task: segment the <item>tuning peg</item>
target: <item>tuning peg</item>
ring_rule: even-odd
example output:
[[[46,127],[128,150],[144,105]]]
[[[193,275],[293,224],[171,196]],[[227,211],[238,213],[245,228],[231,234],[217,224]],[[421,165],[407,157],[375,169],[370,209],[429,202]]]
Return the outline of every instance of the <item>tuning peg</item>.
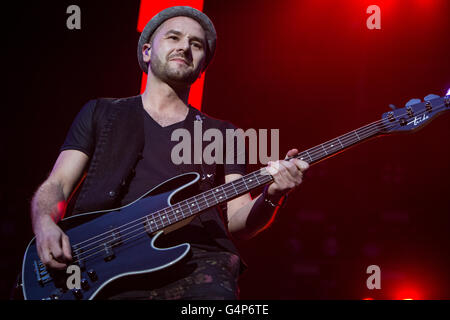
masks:
[[[396,108],[396,106],[392,104],[389,104],[389,107],[393,110],[397,109]]]
[[[439,98],[439,96],[434,94],[428,94],[428,95],[424,97],[424,101],[429,101],[434,99]]]
[[[421,102],[421,100],[419,99],[411,99],[404,105],[407,107]]]

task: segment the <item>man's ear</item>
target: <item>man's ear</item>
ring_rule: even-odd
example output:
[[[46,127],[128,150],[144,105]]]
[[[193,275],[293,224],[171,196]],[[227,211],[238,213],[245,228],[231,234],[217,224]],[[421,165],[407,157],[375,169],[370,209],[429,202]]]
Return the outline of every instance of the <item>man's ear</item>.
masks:
[[[150,62],[151,48],[151,44],[147,43],[145,44],[144,44],[142,49],[143,59],[144,62],[148,63]]]

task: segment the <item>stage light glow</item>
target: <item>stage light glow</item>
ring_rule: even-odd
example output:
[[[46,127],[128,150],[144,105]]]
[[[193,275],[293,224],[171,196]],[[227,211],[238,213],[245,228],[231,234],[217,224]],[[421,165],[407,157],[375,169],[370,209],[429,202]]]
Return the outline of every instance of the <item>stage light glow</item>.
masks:
[[[54,221],[56,222],[64,218],[66,211],[67,206],[67,202],[63,200],[57,203],[57,208],[58,220]]]
[[[418,288],[412,287],[404,287],[400,289],[399,289],[396,294],[395,300],[420,300],[424,299],[423,294]]]

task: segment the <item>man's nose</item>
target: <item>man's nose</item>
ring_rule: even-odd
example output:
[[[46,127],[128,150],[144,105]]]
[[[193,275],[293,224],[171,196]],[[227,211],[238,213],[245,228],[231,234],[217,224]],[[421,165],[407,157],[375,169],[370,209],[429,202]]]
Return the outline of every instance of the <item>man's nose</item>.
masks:
[[[179,50],[183,50],[184,52],[188,52],[190,48],[189,39],[185,38],[182,38],[177,44],[177,49]]]

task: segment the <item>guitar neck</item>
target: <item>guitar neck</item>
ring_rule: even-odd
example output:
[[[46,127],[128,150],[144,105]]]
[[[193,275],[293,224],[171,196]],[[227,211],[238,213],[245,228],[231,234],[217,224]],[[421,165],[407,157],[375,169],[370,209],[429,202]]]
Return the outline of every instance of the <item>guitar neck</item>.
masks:
[[[265,185],[273,181],[273,177],[267,172],[265,168],[262,168],[231,182],[219,186],[182,201],[178,203],[146,216],[147,226],[154,226],[155,231],[161,230],[170,225],[199,213],[205,210],[238,197],[252,190]],[[294,157],[309,163],[311,165],[334,155],[356,144],[364,141],[379,134],[382,128],[378,121],[377,121],[321,144],[300,153]]]

